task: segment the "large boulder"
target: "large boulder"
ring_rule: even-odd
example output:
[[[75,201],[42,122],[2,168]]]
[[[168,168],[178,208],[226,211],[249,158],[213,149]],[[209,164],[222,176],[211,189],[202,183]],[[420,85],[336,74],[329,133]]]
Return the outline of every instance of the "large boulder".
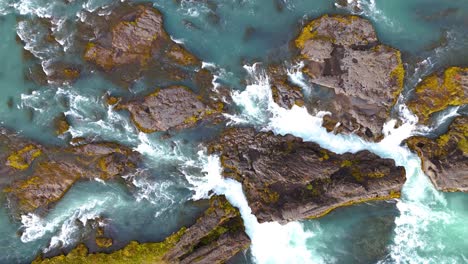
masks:
[[[380,158],[366,150],[355,153],[347,153],[340,155],[327,150],[312,142],[304,142],[300,139],[291,135],[281,136],[263,132],[257,133],[254,129],[246,128],[234,128],[226,131],[210,148],[210,152],[220,153],[224,176],[233,178],[241,182],[250,206],[260,222],[273,221],[286,222],[301,219],[319,217],[338,207],[366,201],[388,199],[399,197],[401,189],[406,179],[404,167],[396,167],[393,160]]]
[[[446,133],[434,139],[418,136],[409,138],[407,141],[409,148],[417,152],[422,162],[422,169],[429,177],[437,189],[444,191],[459,191],[468,192],[468,116],[462,116],[456,118],[449,127]]]
[[[464,104],[468,104],[468,68],[450,67],[444,71],[434,73],[426,77],[416,86],[414,95],[407,103],[408,106],[413,113],[418,116],[420,124],[429,124],[432,115],[445,109],[450,106],[459,106]]]
[[[305,26],[299,36],[295,39],[294,44],[299,53],[298,59],[305,63],[303,70],[310,82],[333,90],[336,96],[333,100],[328,100],[312,106],[320,110],[328,110],[333,114],[323,123],[327,129],[332,130],[338,127],[338,132],[349,133],[355,133],[370,140],[379,140],[382,136],[382,127],[390,115],[390,111],[403,87],[404,71],[400,51],[379,43],[374,28],[369,21],[357,16],[325,15],[312,21]]]
[[[117,108],[122,109],[127,109],[130,113],[133,121],[139,130],[148,133],[159,131],[166,131],[172,129],[178,129],[187,128],[193,126],[202,119],[217,117],[223,108],[223,103],[212,104],[213,106],[204,103],[201,97],[196,95],[192,91],[185,87],[180,86],[168,87],[170,88],[159,89],[144,98],[137,99],[121,105]]]
[[[163,18],[161,13],[150,5],[141,4],[137,5],[124,3],[111,8],[107,14],[102,17],[102,11],[86,14],[80,29],[85,46],[84,51],[84,59],[95,65],[114,81],[120,84],[129,84],[144,75],[147,78],[161,82],[170,82],[179,81],[191,78],[198,73],[194,70],[201,68],[201,63],[198,59],[179,44],[173,41],[163,28]]]
[[[231,206],[224,197],[215,197],[211,199],[211,206],[198,220],[194,225],[189,228],[182,228],[161,242],[157,243],[139,243],[134,241],[122,249],[108,254],[104,253],[99,253],[89,254],[87,249],[84,245],[80,245],[67,255],[62,255],[47,259],[43,259],[40,255],[33,263],[37,264],[42,263],[224,263],[242,250],[246,249],[250,244],[250,240],[244,231],[244,226],[238,210]]]
[[[73,147],[47,147],[3,130],[0,136],[0,146],[3,150],[0,156],[0,171],[4,174],[1,186],[6,194],[8,200],[17,214],[22,214],[32,212],[42,213],[46,211],[56,202],[61,199],[74,183],[80,180],[97,178],[105,180],[113,179],[131,172],[139,165],[139,154],[126,147],[112,143],[94,143]]]

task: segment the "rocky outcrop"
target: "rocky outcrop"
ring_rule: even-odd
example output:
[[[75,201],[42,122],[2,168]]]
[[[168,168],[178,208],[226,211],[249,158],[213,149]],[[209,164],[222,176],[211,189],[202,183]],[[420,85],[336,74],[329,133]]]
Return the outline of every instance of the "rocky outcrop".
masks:
[[[442,72],[434,73],[426,77],[416,86],[414,96],[407,103],[408,106],[413,113],[418,116],[420,124],[428,124],[433,114],[443,110],[450,106],[457,106],[465,104],[468,104],[468,68],[451,67]]]
[[[84,59],[93,64],[103,71],[113,80],[121,84],[129,84],[143,75],[148,78],[160,81],[181,81],[197,73],[193,69],[201,67],[201,62],[193,55],[180,45],[171,40],[170,36],[165,31],[163,25],[163,18],[159,11],[149,5],[136,5],[123,3],[112,9],[108,15],[101,16],[96,13],[89,13],[85,15],[85,20],[80,29],[85,46],[84,51]]]
[[[288,78],[287,72],[285,68],[278,65],[271,65],[268,69],[268,75],[270,79],[272,93],[273,99],[278,105],[284,108],[290,109],[295,105],[300,106],[304,106],[304,100],[303,96],[302,89],[293,84]]]
[[[325,127],[330,130],[341,126],[339,132],[350,133],[355,133],[365,138],[378,141],[382,136],[381,130],[403,86],[404,70],[399,51],[379,43],[374,29],[370,22],[357,16],[325,15],[308,23],[294,42],[295,47],[300,51],[299,59],[305,63],[303,70],[311,82],[333,90],[337,97],[332,100],[327,100],[311,107],[318,109],[330,111],[332,114],[325,123]]]
[[[49,208],[63,196],[74,183],[80,180],[98,178],[106,180],[112,179],[130,172],[139,164],[139,154],[126,147],[111,143],[92,143],[76,147],[56,148],[45,147],[41,145],[24,139],[6,131],[0,136],[0,146],[5,150],[0,157],[0,169],[4,177],[2,184],[3,189],[11,206],[17,213],[22,214],[30,212],[43,212]]]
[[[361,151],[354,154],[348,153],[340,155],[327,150],[312,142],[304,142],[300,139],[291,135],[277,136],[270,133],[257,133],[254,129],[246,128],[234,128],[225,132],[218,141],[211,145],[210,151],[220,154],[224,176],[233,178],[241,182],[253,213],[257,216],[260,222],[273,221],[285,222],[312,217],[319,217],[326,214],[335,208],[365,201],[388,199],[399,197],[401,189],[405,181],[405,171],[403,167],[397,167],[393,160],[380,158],[368,151]]]
[[[444,191],[461,191],[468,192],[468,116],[457,117],[449,127],[446,133],[434,139],[418,136],[409,138],[407,141],[409,148],[417,152],[422,162],[422,169],[429,177],[437,189]]]
[[[244,231],[244,226],[238,210],[234,208],[228,203],[224,197],[215,197],[211,199],[211,206],[197,222],[189,228],[183,228],[167,238],[163,242],[155,243],[139,243],[134,241],[122,249],[108,254],[102,253],[88,254],[88,250],[84,245],[80,245],[67,255],[63,255],[47,259],[43,259],[39,256],[33,263],[109,263],[224,263],[240,251],[245,249],[250,245],[250,241]]]
[[[166,131],[172,129],[178,129],[187,128],[193,126],[202,119],[207,118],[213,118],[219,115],[223,108],[223,103],[217,103],[211,107],[203,102],[201,98],[185,87],[176,86],[157,90],[142,99],[137,99],[121,105],[117,108],[122,109],[127,109],[130,113],[133,121],[139,130],[147,133],[151,133],[157,131]]]
[[[187,230],[176,245],[165,254],[164,259],[170,263],[224,263],[242,250],[246,249],[250,244],[250,240],[244,231],[244,226],[243,221],[238,210],[231,205],[224,197],[216,197],[211,199],[211,206],[197,222]]]

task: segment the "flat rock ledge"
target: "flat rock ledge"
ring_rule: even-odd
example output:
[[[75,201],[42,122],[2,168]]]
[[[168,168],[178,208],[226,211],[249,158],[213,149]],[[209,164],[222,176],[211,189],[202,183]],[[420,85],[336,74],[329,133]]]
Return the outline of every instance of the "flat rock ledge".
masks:
[[[278,136],[271,133],[258,132],[250,128],[233,128],[228,130],[215,142],[210,145],[210,152],[220,154],[223,170],[223,175],[237,180],[241,182],[250,206],[260,222],[273,221],[284,223],[301,219],[321,217],[337,207],[346,206],[361,202],[396,198],[400,196],[401,189],[406,179],[404,168],[396,165],[392,159],[383,159],[368,151],[362,151],[354,153],[337,154],[322,148],[318,145],[290,135]]]

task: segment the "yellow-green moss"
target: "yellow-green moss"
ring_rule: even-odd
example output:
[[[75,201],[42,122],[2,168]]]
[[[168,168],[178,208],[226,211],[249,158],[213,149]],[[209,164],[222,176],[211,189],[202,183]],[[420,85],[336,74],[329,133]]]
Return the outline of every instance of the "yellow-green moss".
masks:
[[[141,264],[168,263],[163,258],[166,253],[177,243],[185,232],[187,228],[183,228],[167,238],[163,242],[157,243],[145,243],[141,244],[137,242],[133,241],[128,245],[122,249],[109,254],[104,253],[88,254],[88,251],[84,245],[80,245],[72,251],[66,256],[62,255],[48,259],[43,259],[40,257],[33,261],[33,264],[47,263],[54,264],[108,264],[106,263],[121,264],[136,263]]]
[[[390,191],[388,195],[375,197],[358,199],[344,202],[341,203],[326,209],[316,215],[313,215],[306,218],[310,219],[314,219],[322,217],[326,215],[332,211],[338,208],[343,207],[350,206],[361,203],[373,201],[380,201],[385,200],[396,199],[401,197],[401,193],[397,191]]]
[[[408,107],[417,115],[422,123],[426,123],[432,114],[443,110],[450,106],[457,106],[465,104],[468,104],[468,96],[465,94],[461,79],[463,74],[468,74],[468,68],[450,67],[444,71],[442,78],[436,73],[432,74],[421,81],[417,86],[415,90],[415,98],[408,103]]]
[[[112,246],[113,242],[114,241],[110,238],[102,237],[97,237],[95,240],[97,246],[101,248],[107,248],[111,246]]]
[[[403,63],[401,57],[401,52],[397,50],[395,50],[395,56],[397,60],[397,66],[391,71],[390,76],[391,79],[395,80],[398,87],[398,89],[394,92],[393,97],[394,95],[394,101],[395,103],[397,99],[403,88],[404,83],[405,71]]]
[[[24,170],[28,169],[32,161],[34,160],[42,154],[42,152],[40,149],[33,145],[29,145],[18,151],[13,153],[9,156],[8,156],[6,165],[19,170]],[[29,155],[29,160],[27,160],[27,155]]]

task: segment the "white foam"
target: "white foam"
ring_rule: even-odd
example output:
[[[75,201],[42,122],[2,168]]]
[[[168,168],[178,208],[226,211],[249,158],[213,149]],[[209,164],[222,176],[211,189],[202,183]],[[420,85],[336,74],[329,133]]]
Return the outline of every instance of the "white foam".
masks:
[[[193,199],[209,198],[213,192],[219,195],[225,195],[229,202],[234,206],[238,208],[245,225],[245,229],[252,242],[251,248],[253,257],[257,263],[307,263],[313,260],[317,263],[322,262],[307,249],[307,241],[313,237],[313,234],[304,230],[302,224],[294,222],[282,225],[276,222],[259,223],[255,215],[252,213],[242,189],[242,185],[237,181],[230,179],[223,179],[221,175],[222,168],[220,162],[219,157],[214,155],[206,156],[203,152],[199,152],[199,158],[203,165],[203,171],[204,177],[192,176],[188,175],[187,179],[194,187],[195,192]]]

